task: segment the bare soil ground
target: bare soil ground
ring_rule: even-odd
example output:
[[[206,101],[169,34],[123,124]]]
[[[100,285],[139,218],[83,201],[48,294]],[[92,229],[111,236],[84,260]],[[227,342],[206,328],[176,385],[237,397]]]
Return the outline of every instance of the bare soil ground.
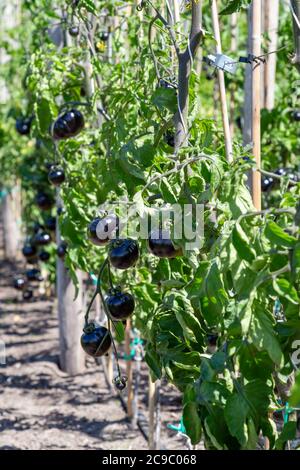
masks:
[[[108,390],[101,367],[89,362],[85,373],[70,378],[58,369],[58,333],[56,313],[53,300],[44,300],[37,298],[29,302],[23,302],[18,293],[11,286],[16,266],[3,262],[3,251],[0,250],[0,340],[4,341],[6,349],[6,364],[0,365],[0,449],[56,449],[81,449],[126,450],[148,449],[147,442],[138,429],[132,429],[121,406],[119,398]],[[187,449],[186,439],[167,428],[167,423],[177,424],[181,415],[179,394],[170,387],[164,385],[162,393],[161,447],[167,449]],[[141,395],[141,406],[144,414],[147,418],[147,385],[145,371],[142,378]]]

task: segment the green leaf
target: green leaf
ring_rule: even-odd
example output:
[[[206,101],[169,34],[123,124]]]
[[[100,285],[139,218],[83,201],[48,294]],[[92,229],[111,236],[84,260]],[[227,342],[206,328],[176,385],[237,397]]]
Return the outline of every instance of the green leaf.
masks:
[[[53,119],[53,115],[52,115],[50,102],[47,99],[43,98],[36,102],[34,106],[36,119],[40,133],[44,136],[49,134],[49,129],[51,125]]]
[[[297,427],[296,429],[296,422],[292,421],[290,421],[285,424],[281,433],[279,436],[275,446],[277,450],[284,450],[287,441],[295,439]]]
[[[200,418],[198,414],[198,406],[196,402],[189,402],[184,405],[183,410],[183,423],[185,427],[187,434],[190,437],[192,445],[196,445],[201,440],[202,430],[201,422]]]
[[[237,438],[241,445],[244,446],[246,445],[248,438],[247,416],[249,412],[249,407],[247,403],[244,399],[240,394],[233,394],[228,400],[224,412],[225,419],[229,429],[232,435]]]
[[[174,115],[177,109],[177,101],[176,94],[175,90],[174,90],[170,88],[163,88],[159,87],[154,93],[152,97],[152,103],[160,109],[162,110],[167,109]]]
[[[239,223],[237,222],[234,227],[232,234],[232,242],[240,258],[250,263],[255,259],[256,255],[255,250],[251,247],[251,243],[250,240],[244,231]]]
[[[299,304],[300,300],[297,293],[296,289],[290,283],[287,279],[281,278],[283,279],[274,279],[273,282],[273,287],[276,292],[277,292],[279,296],[283,297],[290,302],[294,304]]]
[[[279,225],[272,221],[269,221],[265,229],[265,236],[269,239],[271,243],[277,245],[290,248],[294,246],[297,241],[298,240],[294,237],[286,233]]]
[[[296,377],[294,386],[293,387],[290,399],[289,404],[294,407],[299,407],[300,405],[300,373],[298,373]]]
[[[259,304],[254,303],[252,310],[252,316],[249,331],[249,336],[253,343],[257,348],[260,351],[266,350],[273,361],[278,365],[282,365],[283,357],[281,349],[275,332],[273,323],[269,316]]]
[[[244,6],[251,3],[252,0],[227,0],[227,5],[220,13],[220,15],[229,15],[234,13],[237,11],[238,11]]]

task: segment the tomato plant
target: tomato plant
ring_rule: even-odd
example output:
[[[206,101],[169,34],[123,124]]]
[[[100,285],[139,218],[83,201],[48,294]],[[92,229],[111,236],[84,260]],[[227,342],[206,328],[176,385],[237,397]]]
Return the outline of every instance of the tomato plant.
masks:
[[[72,2],[34,0],[23,5],[26,22],[30,27],[25,35],[26,53],[6,47],[12,55],[11,70],[4,70],[4,77],[12,76],[14,84],[21,71],[23,78],[23,92],[12,90],[12,97],[2,113],[0,158],[3,163],[2,187],[21,176],[25,200],[24,217],[28,235],[34,219],[51,232],[56,227],[46,222],[54,215],[54,193],[49,184],[60,186],[59,228],[64,241],[57,247],[57,256],[64,260],[75,285],[77,268],[87,273],[100,272],[94,297],[99,294],[119,340],[125,335],[122,321],[130,316],[146,341],[146,359],[155,380],[165,377],[179,389],[183,398],[183,421],[193,445],[204,439],[207,449],[255,449],[261,433],[268,438],[272,449],[283,445],[271,414],[286,397],[280,390],[295,373],[291,353],[292,343],[300,337],[300,273],[299,204],[300,186],[296,167],[299,150],[298,115],[290,96],[290,82],[297,74],[286,54],[278,53],[278,79],[282,85],[273,111],[262,111],[263,176],[264,206],[260,212],[254,208],[246,176],[256,168],[250,148],[241,146],[239,130],[233,146],[233,162],[227,161],[223,133],[213,118],[214,105],[211,81],[193,67],[198,48],[208,51],[213,47],[209,1],[203,1],[203,31],[194,27],[200,7],[196,0],[187,1],[181,18],[191,27],[191,33],[183,29],[181,23],[170,27],[159,2],[145,0],[136,7],[130,2],[84,0]],[[133,203],[140,218],[162,214],[166,205],[191,208],[191,226],[196,227],[196,206],[202,206],[204,232],[200,245],[193,250],[186,249],[191,239],[184,233],[178,236],[174,220],[147,232],[145,239],[137,239],[138,223],[129,217],[130,233],[121,239],[122,214],[104,210],[121,202]],[[90,303],[80,345],[92,357],[104,355],[114,343],[112,330],[89,321]],[[228,27],[230,15],[240,10],[241,31],[246,31],[246,9],[251,0],[222,1],[221,21]],[[51,235],[40,227],[34,237],[25,243],[22,254],[29,260],[36,260],[38,247],[51,242]],[[278,38],[293,50],[291,16],[284,10]],[[114,382],[119,390],[125,389],[126,379],[119,370]],[[238,102],[242,101],[242,73],[237,72]],[[57,45],[52,25],[59,23],[62,37]],[[20,277],[14,282],[17,289],[25,289],[24,281]],[[48,261],[48,252],[40,251],[40,260]],[[214,345],[215,351],[209,354],[208,345]],[[30,298],[30,291],[24,290],[24,298]],[[130,9],[124,13],[121,3]]]

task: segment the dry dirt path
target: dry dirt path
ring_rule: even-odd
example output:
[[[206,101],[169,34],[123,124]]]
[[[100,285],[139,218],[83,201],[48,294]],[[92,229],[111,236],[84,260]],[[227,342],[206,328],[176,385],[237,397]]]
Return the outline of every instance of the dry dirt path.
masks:
[[[131,429],[118,399],[108,391],[101,368],[91,363],[83,374],[73,377],[69,377],[62,373],[57,366],[58,360],[58,334],[56,314],[52,301],[38,299],[26,303],[21,300],[17,292],[11,287],[12,277],[16,268],[3,261],[3,254],[1,249],[0,254],[0,339],[6,343],[6,365],[0,365],[0,449],[101,449],[105,450],[126,449],[147,449],[147,443],[139,431]],[[184,439],[167,430],[166,423],[180,419],[180,402],[177,395],[168,389],[165,395],[165,401],[162,425],[163,442],[167,442],[167,448],[182,449],[186,448]],[[142,399],[146,413],[147,394]]]

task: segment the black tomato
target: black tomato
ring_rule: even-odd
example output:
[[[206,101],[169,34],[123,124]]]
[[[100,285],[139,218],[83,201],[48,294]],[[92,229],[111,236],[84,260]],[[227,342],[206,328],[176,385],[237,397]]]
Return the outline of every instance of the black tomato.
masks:
[[[51,244],[51,238],[50,234],[44,231],[37,233],[34,238],[34,244],[38,246],[44,246],[49,244],[50,242]]]
[[[77,37],[78,36],[80,31],[79,26],[73,25],[68,29],[69,34],[73,37]]]
[[[28,289],[24,291],[23,294],[23,299],[26,300],[30,300],[33,296],[33,291]]]
[[[263,192],[267,192],[268,191],[273,187],[274,183],[274,179],[271,177],[267,176],[263,176],[261,180],[261,187]]]
[[[207,337],[207,342],[209,346],[215,346],[217,345],[218,335],[219,334],[208,334]]]
[[[34,268],[27,271],[26,272],[26,276],[29,282],[30,281],[37,281],[39,282],[43,280],[41,273],[39,269]]]
[[[93,220],[88,227],[88,237],[90,241],[94,244],[98,246],[102,246],[106,244],[113,238],[115,238],[116,232],[119,227],[119,218],[113,214],[100,218],[99,216]]]
[[[64,213],[64,208],[62,207],[58,207],[57,210],[57,215],[59,216]]]
[[[159,230],[153,230],[150,234],[148,239],[148,243],[151,253],[158,257],[163,258],[174,258],[178,256],[182,255],[182,249],[179,247],[175,247],[174,243],[170,238],[170,233],[166,230],[157,229]]]
[[[108,41],[109,37],[109,33],[107,32],[102,32],[100,35],[100,40],[105,42]]]
[[[53,201],[51,197],[48,194],[41,192],[36,196],[36,202],[39,208],[43,210],[47,210],[51,209],[53,205]]]
[[[31,119],[29,118],[20,118],[16,120],[16,128],[17,132],[21,135],[28,135],[30,134],[31,124]]]
[[[14,288],[18,290],[22,290],[26,287],[26,283],[27,284],[25,279],[21,277],[17,277],[19,278],[14,279]]]
[[[124,390],[126,388],[126,384],[128,380],[129,379],[125,376],[118,376],[113,379],[113,383],[117,390],[118,389],[120,391]]]
[[[138,245],[136,241],[132,239],[118,239],[114,240],[110,243],[109,252],[109,260],[113,267],[120,269],[127,269],[135,265],[139,257],[139,249]]]
[[[95,323],[90,323],[84,328],[83,333],[81,337],[81,345],[84,351],[89,355],[93,357],[98,357],[102,356],[107,353],[111,345],[111,337],[108,329],[103,326],[99,326],[94,324]]]
[[[76,136],[84,127],[84,118],[82,114],[79,110],[73,109],[66,112],[57,118],[53,126],[53,137],[57,140],[61,139],[65,139]]]
[[[65,174],[63,169],[62,168],[53,166],[50,170],[48,175],[48,179],[50,183],[57,187],[59,187],[65,180]]]
[[[122,293],[120,289],[111,289],[108,296],[106,298],[106,304],[111,315],[114,320],[126,320],[133,312],[135,307],[135,303],[134,298],[130,293]]]
[[[65,257],[67,250],[67,243],[65,242],[61,242],[57,248],[56,253],[57,251],[57,256],[62,259]]]
[[[276,170],[275,173],[280,176],[285,176],[289,178],[291,180],[297,182],[298,180],[298,176],[292,168],[280,168]]]
[[[168,131],[164,134],[164,141],[171,147],[175,147],[175,136],[174,132]]]
[[[25,244],[22,250],[22,252],[25,258],[28,260],[35,258],[37,253],[37,250],[35,246],[29,243],[28,243],[26,244]]]
[[[293,117],[294,121],[299,122],[300,120],[300,110],[295,110],[293,113]]]
[[[42,251],[39,255],[39,257],[40,261],[45,262],[46,262],[50,259],[50,255],[49,252],[45,251]]]
[[[52,216],[51,216],[47,218],[45,222],[45,227],[49,230],[53,232],[56,230],[56,218]]]

